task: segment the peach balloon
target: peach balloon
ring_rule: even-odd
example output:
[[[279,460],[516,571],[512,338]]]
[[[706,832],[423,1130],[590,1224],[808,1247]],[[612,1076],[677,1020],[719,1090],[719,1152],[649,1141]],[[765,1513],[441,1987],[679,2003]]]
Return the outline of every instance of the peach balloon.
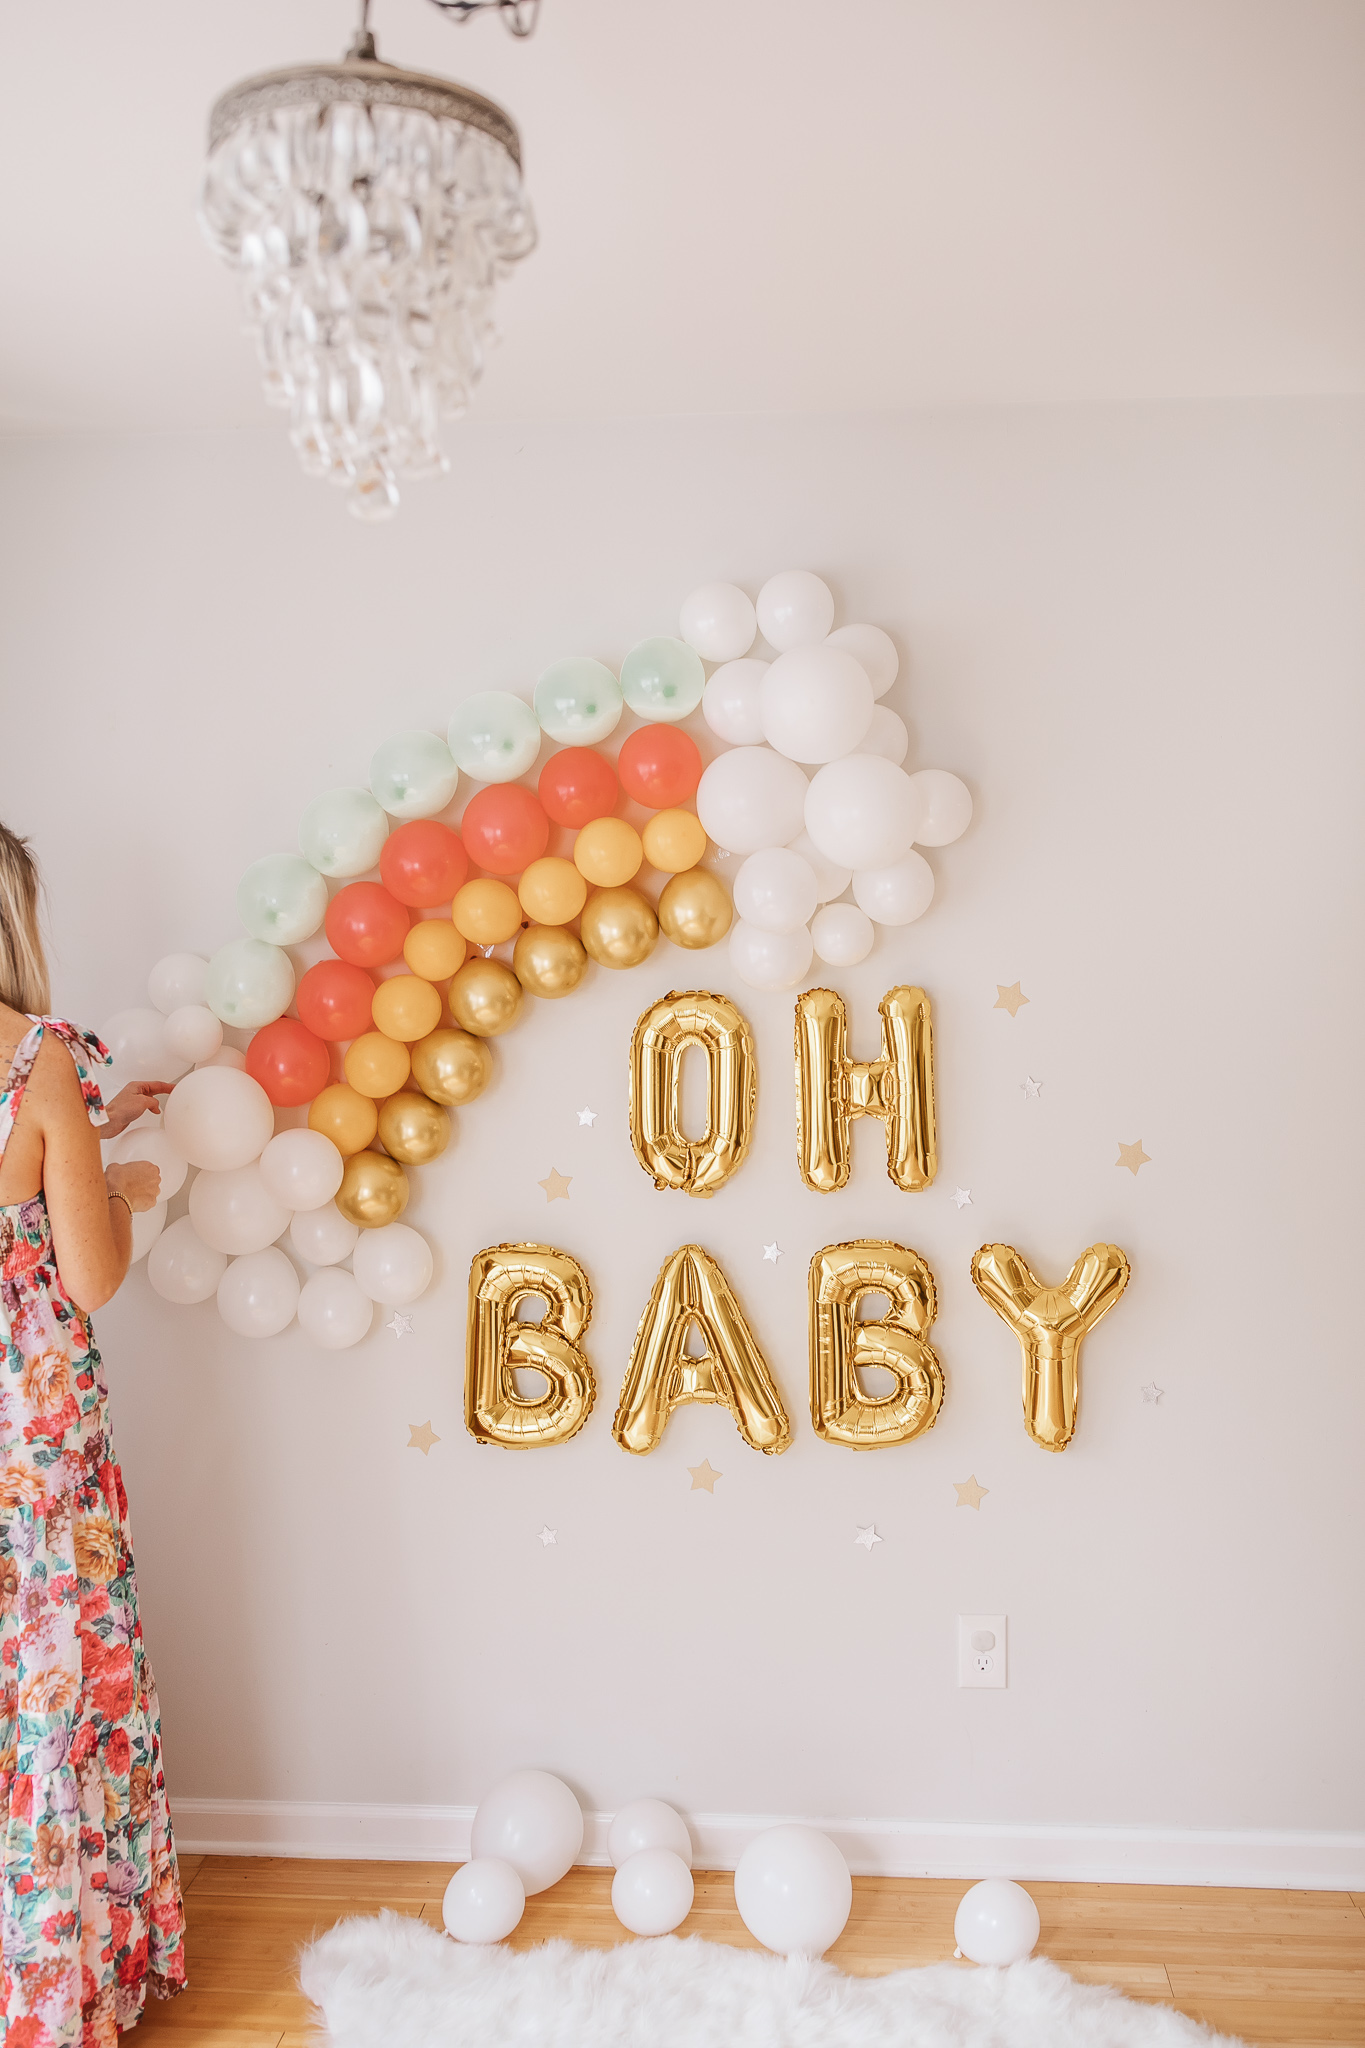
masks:
[[[345,1055],[344,1068],[347,1082],[357,1092],[374,1100],[381,1100],[403,1088],[409,1078],[411,1062],[407,1046],[397,1042],[377,1030],[362,1035],[352,1042]]]
[[[364,1150],[373,1140],[377,1132],[378,1114],[374,1100],[347,1085],[338,1083],[324,1088],[309,1107],[308,1128],[327,1137],[346,1158]]]
[[[521,926],[523,913],[515,891],[505,882],[485,878],[466,883],[456,895],[452,905],[452,920],[457,931],[469,942],[482,946],[497,944],[512,938]]]
[[[669,809],[658,812],[645,826],[642,837],[644,857],[655,869],[672,874],[684,872],[695,866],[705,852],[707,841],[705,830],[694,813],[681,809]]]
[[[459,969],[466,957],[466,942],[450,921],[443,917],[421,920],[413,925],[404,944],[403,955],[406,964],[413,973],[431,982],[446,980]]]
[[[558,857],[544,857],[532,863],[523,874],[517,888],[522,910],[534,924],[562,926],[580,913],[586,900],[587,884],[574,862]]]
[[[389,977],[377,986],[372,1005],[373,1020],[377,1030],[388,1038],[409,1044],[427,1036],[440,1022],[442,1005],[440,995],[430,982],[414,974]]]
[[[615,888],[629,882],[638,871],[644,856],[640,836],[627,821],[614,817],[596,819],[580,831],[575,841],[574,864],[587,881],[601,888]]]

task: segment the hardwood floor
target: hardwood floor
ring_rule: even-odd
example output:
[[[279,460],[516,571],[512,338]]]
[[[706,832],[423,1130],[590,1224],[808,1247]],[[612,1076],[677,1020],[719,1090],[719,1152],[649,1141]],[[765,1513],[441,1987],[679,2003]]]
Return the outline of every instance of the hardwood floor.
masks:
[[[1039,1948],[1079,1980],[1114,1984],[1135,1998],[1167,2003],[1247,2042],[1309,2048],[1365,2041],[1365,1894],[1070,1884],[1029,1884],[1043,1920]],[[189,1990],[174,2002],[152,2001],[135,2039],[174,2035],[165,2048],[315,2048],[295,1976],[297,1955],[309,1938],[343,1916],[389,1908],[441,1925],[440,1904],[453,1865],[187,1856],[182,1861],[188,1917]],[[829,1958],[848,1972],[868,1975],[952,1957],[952,1919],[965,1882],[855,1878],[853,1917]],[[553,1934],[600,1947],[630,1938],[611,1914],[609,1870],[577,1868],[549,1894],[531,1900],[513,1944],[524,1947]],[[736,1914],[730,1874],[698,1872],[695,1907],[682,1931],[741,1946],[755,1946]]]

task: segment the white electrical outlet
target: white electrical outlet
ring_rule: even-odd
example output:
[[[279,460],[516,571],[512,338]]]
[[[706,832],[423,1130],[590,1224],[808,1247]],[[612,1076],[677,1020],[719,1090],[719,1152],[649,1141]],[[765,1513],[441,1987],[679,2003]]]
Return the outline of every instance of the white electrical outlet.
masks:
[[[1007,1617],[1003,1615],[959,1615],[958,1620],[958,1687],[1003,1688],[1007,1686]]]

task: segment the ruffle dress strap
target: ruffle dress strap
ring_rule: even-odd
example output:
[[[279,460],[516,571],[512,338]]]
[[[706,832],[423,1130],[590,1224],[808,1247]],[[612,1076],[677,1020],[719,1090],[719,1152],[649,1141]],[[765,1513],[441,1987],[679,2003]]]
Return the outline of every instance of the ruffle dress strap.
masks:
[[[41,1032],[46,1029],[65,1044],[74,1062],[89,1120],[97,1127],[109,1121],[101,1092],[93,1070],[97,1066],[109,1067],[112,1063],[112,1057],[108,1049],[95,1033],[82,1031],[69,1021],[55,1017],[40,1017],[33,1020]]]

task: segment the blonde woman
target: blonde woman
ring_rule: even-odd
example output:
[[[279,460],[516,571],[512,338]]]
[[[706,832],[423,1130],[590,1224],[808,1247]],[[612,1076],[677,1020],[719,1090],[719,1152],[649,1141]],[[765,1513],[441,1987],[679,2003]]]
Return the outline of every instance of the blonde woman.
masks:
[[[100,1041],[49,1015],[48,979],[39,926],[37,870],[24,842],[0,825],[0,1823],[3,1827],[3,1896],[0,1900],[0,2037],[28,2048],[114,2048],[118,2030],[136,2023],[149,1986],[163,1997],[184,1988],[183,1910],[162,1769],[158,1702],[141,1637],[126,1498],[109,1431],[106,1387],[88,1316],[112,1297],[130,1262],[132,1215],[156,1203],[160,1176],[151,1163],[103,1166],[96,1126],[112,1137],[157,1103],[157,1085],[127,1088],[105,1108],[93,1071],[109,1059]]]

